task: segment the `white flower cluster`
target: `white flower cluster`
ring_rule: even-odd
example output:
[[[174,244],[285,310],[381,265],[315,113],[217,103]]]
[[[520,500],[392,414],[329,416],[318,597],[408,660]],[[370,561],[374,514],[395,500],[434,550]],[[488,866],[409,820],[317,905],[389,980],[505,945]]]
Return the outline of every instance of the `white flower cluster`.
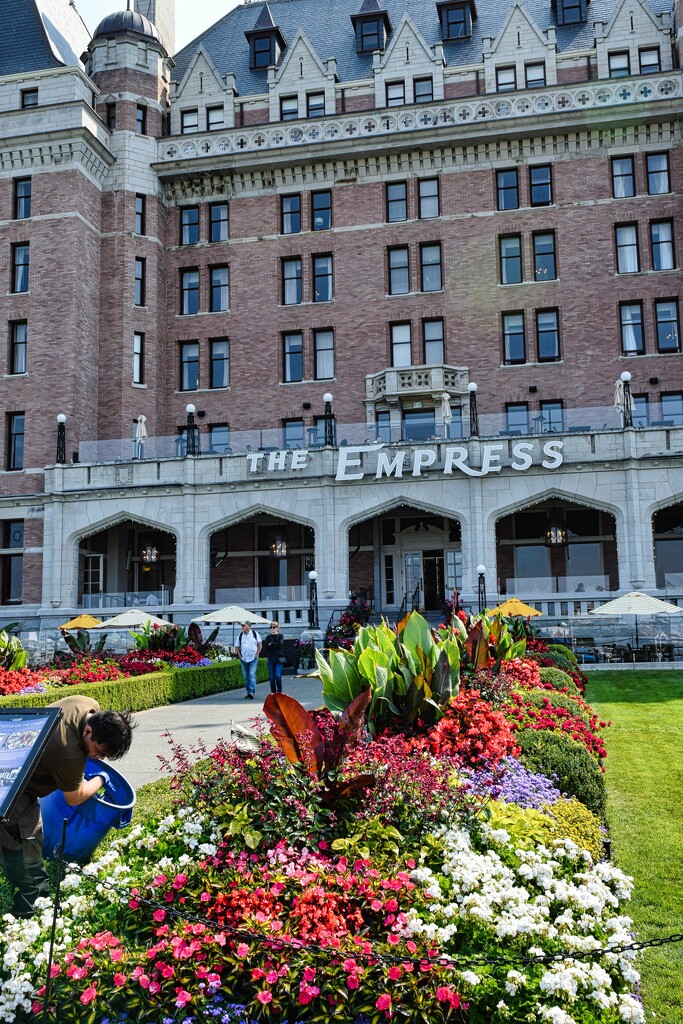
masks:
[[[443,846],[443,864],[438,874],[423,865],[412,872],[412,879],[420,884],[428,901],[426,911],[410,910],[406,931],[441,943],[446,952],[455,933],[484,925],[490,930],[492,946],[527,937],[537,942],[527,950],[530,955],[544,955],[543,943],[548,942],[548,950],[556,951],[558,943],[569,953],[630,944],[630,918],[616,914],[621,901],[630,895],[632,883],[621,871],[607,863],[592,864],[591,856],[567,839],[554,844],[552,850],[542,845],[532,850],[516,850],[505,830],[483,830],[488,849],[474,850],[469,832],[457,827],[439,831]],[[568,1009],[580,1001],[594,1010],[616,1012],[629,1024],[640,1024],[644,1019],[641,1004],[618,990],[639,981],[632,954],[604,954],[601,963],[571,959],[550,963],[533,982],[519,971],[509,970],[500,994],[512,998],[525,988],[538,999],[538,1019],[556,1024],[576,1024]],[[474,986],[476,976],[467,970],[460,975],[463,983]],[[606,967],[621,978],[616,991]]]

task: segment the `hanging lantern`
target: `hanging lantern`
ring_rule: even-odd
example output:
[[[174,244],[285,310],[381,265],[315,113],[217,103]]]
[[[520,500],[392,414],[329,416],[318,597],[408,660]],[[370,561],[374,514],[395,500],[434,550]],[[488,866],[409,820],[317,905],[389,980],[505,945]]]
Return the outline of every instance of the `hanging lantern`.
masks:
[[[141,560],[143,564],[148,566],[157,562],[159,557],[157,548],[153,544],[148,544],[143,547],[141,554]]]
[[[545,533],[545,545],[549,547],[558,547],[566,545],[568,537],[566,527],[560,518],[549,521]]]
[[[288,548],[287,541],[281,537],[277,537],[271,545],[270,550],[273,557],[280,559],[286,558],[288,553]]]

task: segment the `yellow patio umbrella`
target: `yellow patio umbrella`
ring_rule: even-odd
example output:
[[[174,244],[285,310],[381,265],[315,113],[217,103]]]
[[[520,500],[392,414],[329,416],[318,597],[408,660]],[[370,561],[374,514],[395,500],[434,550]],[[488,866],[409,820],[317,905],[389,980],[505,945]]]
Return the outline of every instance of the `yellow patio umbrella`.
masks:
[[[533,616],[541,616],[542,612],[528,605],[516,598],[509,598],[497,607],[489,610],[488,615],[494,615],[499,614],[506,617],[510,617],[519,616],[527,618]]]
[[[87,630],[100,624],[102,620],[87,614],[82,614],[62,625],[58,628],[65,630]]]

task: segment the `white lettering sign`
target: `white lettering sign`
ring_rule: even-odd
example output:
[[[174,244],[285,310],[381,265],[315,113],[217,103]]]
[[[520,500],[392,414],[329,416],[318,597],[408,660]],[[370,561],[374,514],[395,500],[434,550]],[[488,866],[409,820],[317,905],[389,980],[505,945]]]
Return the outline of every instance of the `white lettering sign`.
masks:
[[[383,452],[384,443],[371,445],[339,446],[336,476],[337,481],[346,482],[362,480],[366,475],[362,455],[378,452],[374,479],[389,478],[402,479],[405,472],[410,472],[415,479],[436,466],[438,455],[437,446],[415,449],[412,454],[412,465],[409,460],[410,452],[406,450]],[[481,468],[469,465],[470,452],[464,445],[448,446],[444,451],[442,474],[450,475],[457,471],[471,477],[480,477],[503,471],[501,459],[505,446],[502,442],[481,445]],[[540,445],[540,451],[535,452],[535,443],[523,441],[513,444],[510,468],[518,472],[528,471],[534,463],[534,454],[544,469],[555,470],[563,464],[563,441],[551,440]],[[301,471],[308,465],[309,450],[282,451],[269,452],[251,452],[246,455],[249,472]]]

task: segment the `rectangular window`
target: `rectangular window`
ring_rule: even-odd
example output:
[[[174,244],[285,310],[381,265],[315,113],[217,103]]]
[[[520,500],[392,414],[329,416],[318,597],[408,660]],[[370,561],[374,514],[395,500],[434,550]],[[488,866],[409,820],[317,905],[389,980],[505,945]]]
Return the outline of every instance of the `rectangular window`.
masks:
[[[546,84],[545,62],[542,61],[525,64],[525,83],[527,89],[540,88],[544,88]]]
[[[226,338],[210,339],[210,389],[227,388],[230,382],[229,365],[229,340]]]
[[[464,437],[463,418],[463,411],[461,406],[451,405],[451,422],[447,426],[445,433],[446,437],[451,440],[461,439]]]
[[[181,315],[191,315],[199,313],[199,269],[180,270],[180,288],[181,292],[180,311]]]
[[[323,330],[315,330],[313,335],[314,341],[315,367],[315,376],[317,380],[327,379],[331,379],[335,376],[334,361],[334,332],[330,329]]]
[[[413,83],[414,89],[414,103],[428,103],[432,102],[434,98],[433,85],[433,80],[431,76],[430,77],[416,78]]]
[[[675,425],[683,425],[683,392],[661,393],[661,407],[662,419]]]
[[[461,4],[455,4],[447,6],[440,6],[442,36],[445,41],[468,37],[471,33],[471,14],[469,5]]]
[[[302,302],[302,262],[301,258],[289,258],[282,260],[282,301],[284,305],[298,304]]]
[[[210,312],[224,312],[229,310],[229,268],[225,266],[210,268]]]
[[[18,553],[4,555],[2,559],[2,592],[0,600],[4,604],[21,604],[22,598],[23,555],[22,550],[24,543],[24,523],[21,519],[13,521],[5,521],[2,546],[13,551],[19,549]]]
[[[307,114],[307,118],[317,118],[325,116],[325,92],[314,92],[306,94]]]
[[[650,421],[649,404],[649,395],[640,395],[632,394],[633,404],[633,413],[632,418],[634,427],[647,427]]]
[[[423,346],[424,364],[429,365],[437,365],[445,363],[444,344],[444,323],[442,319],[423,320],[422,326],[423,328]]]
[[[32,178],[22,178],[14,179],[14,195],[13,207],[14,219],[26,219],[31,218]]]
[[[186,342],[180,344],[180,391],[190,391],[197,390],[199,383],[199,346],[198,342]]]
[[[23,412],[7,413],[7,469],[10,471],[20,470],[24,468],[24,449],[25,427],[25,416]]]
[[[668,153],[658,153],[654,154],[647,154],[646,158],[646,162],[648,189],[648,194],[652,195],[659,194],[664,194],[670,192],[669,160]]]
[[[390,412],[387,410],[382,410],[375,413],[376,440],[386,443],[391,443],[391,437]]]
[[[303,419],[287,419],[283,421],[283,447],[286,449],[299,449],[304,447],[304,423]]]
[[[619,51],[617,52],[612,52],[608,54],[609,74],[609,78],[618,78],[630,76],[630,57],[628,51]]]
[[[499,248],[500,282],[505,285],[521,283],[523,278],[522,265],[521,234],[499,237]]]
[[[210,242],[223,242],[228,240],[229,234],[229,209],[227,203],[216,203],[209,206],[209,238]]]
[[[332,255],[323,255],[319,256],[313,256],[313,302],[324,302],[331,301],[333,297],[333,259]]]
[[[405,104],[405,84],[404,80],[386,83],[386,107],[392,107],[399,106]]]
[[[527,403],[509,403],[505,405],[506,425],[506,429],[510,432],[521,434],[525,434],[529,432],[529,412]]]
[[[652,47],[648,48],[643,48],[639,50],[639,66],[640,74],[648,74],[659,73],[661,69],[660,52],[659,47]]]
[[[39,96],[37,88],[33,89],[21,90],[21,106],[23,109],[38,106]]]
[[[180,244],[185,245],[198,244],[200,235],[199,230],[199,207],[193,206],[191,207],[183,207],[180,211]]]
[[[667,220],[665,221],[654,221],[650,223],[652,258],[652,267],[654,271],[675,269],[675,261],[673,239],[673,221]]]
[[[564,431],[563,409],[563,405],[562,401],[542,401],[540,404],[540,426],[543,433],[555,433]]]
[[[198,130],[198,109],[193,109],[181,111],[181,134],[187,134],[196,133]]]
[[[298,119],[299,115],[298,106],[298,96],[292,96],[280,97],[280,120],[287,121]]]
[[[613,197],[618,199],[623,198],[633,197],[635,193],[634,160],[632,156],[612,158],[612,189]]]
[[[575,25],[586,21],[586,0],[557,0],[557,5],[556,9],[557,15],[558,25]]]
[[[636,355],[644,353],[643,314],[642,303],[621,303],[620,308],[621,347],[623,355]]]
[[[144,384],[145,358],[144,345],[145,337],[144,333],[139,332],[135,332],[133,338],[134,342],[133,347],[133,375],[132,380],[134,384]]]
[[[388,249],[388,272],[389,294],[393,295],[402,294],[408,294],[410,291],[409,274],[409,251],[408,247]]]
[[[135,199],[135,234],[142,236],[146,234],[146,197],[142,194],[136,194]]]
[[[405,410],[403,413],[403,439],[407,441],[425,441],[436,436],[435,410],[433,409],[417,409]]]
[[[514,313],[504,313],[502,317],[503,328],[504,363],[509,364],[520,364],[526,362],[524,315],[521,311]]]
[[[136,257],[134,271],[134,305],[139,306],[145,306],[146,302],[146,258]]]
[[[251,67],[254,69],[264,69],[275,63],[274,46],[274,37],[269,34],[262,36],[256,36],[251,38]]]
[[[303,380],[303,336],[301,332],[285,333],[283,336],[283,350],[284,382],[299,382]]]
[[[439,217],[440,211],[439,178],[418,179],[418,197],[419,215],[420,219],[430,219]]]
[[[663,353],[680,352],[680,344],[679,315],[678,301],[674,299],[660,300],[655,302],[655,318],[658,352]]]
[[[106,125],[108,130],[112,131],[116,130],[116,103],[107,103],[105,111]]]
[[[513,91],[517,89],[516,76],[516,68],[514,66],[496,67],[496,92],[502,92]]]
[[[407,182],[397,182],[386,185],[387,222],[398,222],[407,220]]]
[[[502,170],[497,172],[497,202],[498,210],[510,210],[519,208],[519,196],[518,173],[517,169]]]
[[[147,131],[147,108],[139,104],[136,108],[136,134],[141,135],[146,135]]]
[[[635,273],[639,271],[639,252],[637,230],[637,225],[632,224],[615,226],[615,235],[617,259],[617,273]]]
[[[412,363],[411,346],[411,327],[410,323],[399,323],[390,325],[391,339],[391,362],[393,368],[409,367]]]
[[[30,250],[29,243],[19,243],[13,245],[11,250],[12,258],[12,274],[11,291],[15,293],[28,292],[29,288],[29,256]]]
[[[212,424],[209,428],[209,440],[210,452],[216,454],[230,454],[229,439],[229,427],[227,423],[221,424]]]
[[[19,321],[10,324],[10,374],[25,374],[27,371],[27,321]]]
[[[283,234],[297,233],[301,232],[301,197],[299,193],[294,195],[284,196],[281,199],[281,229]]]
[[[206,111],[207,131],[216,131],[224,128],[224,109],[222,105],[220,106],[207,107]]]
[[[331,190],[325,190],[311,193],[311,225],[313,231],[326,230],[331,228],[332,214]]]
[[[551,169],[550,165],[541,165],[529,167],[530,185],[530,200],[532,206],[538,206],[551,205],[553,202]]]
[[[537,310],[536,315],[538,350],[538,362],[558,361],[560,357],[559,330],[559,318],[557,310]]]
[[[535,281],[544,281],[553,280],[557,278],[556,267],[555,236],[554,232],[533,233],[534,271]]]
[[[356,34],[357,48],[357,52],[373,52],[371,51],[382,49],[382,34],[379,19],[371,18],[357,22]]]
[[[390,605],[395,604],[395,588],[394,565],[394,559],[393,554],[385,554],[384,559],[385,598],[385,604]],[[378,433],[378,440],[380,439]]]
[[[440,291],[442,288],[442,268],[441,243],[420,244],[421,288],[422,292],[429,292]]]

